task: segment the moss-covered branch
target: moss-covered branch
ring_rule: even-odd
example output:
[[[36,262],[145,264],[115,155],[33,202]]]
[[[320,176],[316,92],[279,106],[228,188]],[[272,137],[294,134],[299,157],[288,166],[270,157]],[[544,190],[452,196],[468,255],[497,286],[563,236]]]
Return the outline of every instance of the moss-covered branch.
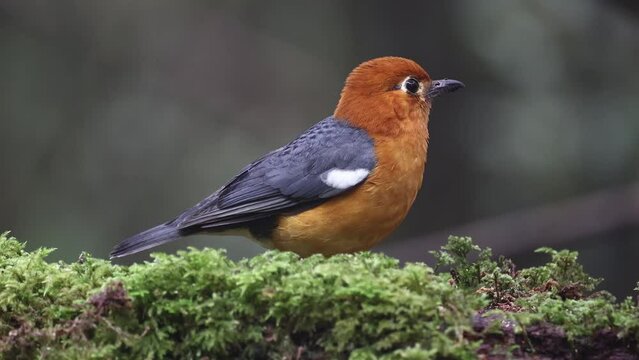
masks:
[[[175,256],[156,254],[152,262],[125,267],[87,256],[72,264],[46,262],[49,248],[27,253],[22,244],[4,234],[0,239],[0,354],[4,358],[251,358],[294,359],[339,358],[369,359],[382,358],[426,359],[435,358],[470,359],[480,355],[490,358],[536,354],[551,358],[567,358],[592,354],[636,357],[639,334],[639,311],[631,298],[619,303],[605,292],[590,294],[598,280],[585,275],[574,252],[541,249],[552,257],[545,266],[516,271],[510,260],[493,261],[489,250],[480,250],[467,238],[451,237],[447,246],[435,253],[441,274],[423,264],[400,265],[398,260],[379,254],[340,255],[327,259],[317,255],[303,260],[290,253],[271,252],[240,262],[229,261],[223,251],[190,249]]]

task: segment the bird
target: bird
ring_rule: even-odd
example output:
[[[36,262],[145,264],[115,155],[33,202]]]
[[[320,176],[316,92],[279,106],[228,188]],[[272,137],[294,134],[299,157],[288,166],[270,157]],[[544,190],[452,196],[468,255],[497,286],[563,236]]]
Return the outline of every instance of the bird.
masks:
[[[395,230],[407,215],[421,187],[426,163],[429,136],[428,125],[430,111],[434,97],[465,87],[462,82],[450,79],[435,80],[415,61],[401,57],[380,57],[360,63],[347,77],[334,113],[315,124],[291,142],[259,158],[244,168],[233,178],[212,194],[171,220],[123,240],[111,251],[111,258],[122,257],[191,235],[201,233],[246,236],[267,248],[293,252],[303,257],[319,254],[330,256],[341,253],[353,253],[370,249]]]

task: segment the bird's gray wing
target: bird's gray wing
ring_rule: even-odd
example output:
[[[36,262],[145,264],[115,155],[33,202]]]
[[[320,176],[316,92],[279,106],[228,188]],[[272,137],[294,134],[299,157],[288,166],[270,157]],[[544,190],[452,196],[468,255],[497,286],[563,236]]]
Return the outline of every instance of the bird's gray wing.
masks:
[[[175,220],[179,229],[194,228],[210,229],[249,222],[278,214],[315,206],[362,183],[375,166],[376,160],[373,141],[364,130],[353,127],[346,122],[329,117],[316,124],[291,143],[275,151],[252,163],[226,185]]]

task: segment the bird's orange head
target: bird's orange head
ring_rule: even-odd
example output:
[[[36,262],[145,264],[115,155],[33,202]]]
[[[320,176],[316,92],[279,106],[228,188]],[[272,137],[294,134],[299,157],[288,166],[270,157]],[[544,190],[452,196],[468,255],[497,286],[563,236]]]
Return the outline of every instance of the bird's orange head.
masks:
[[[383,136],[391,136],[398,135],[402,130],[412,128],[405,122],[416,122],[427,123],[432,99],[441,93],[453,91],[464,86],[461,82],[453,80],[439,80],[433,81],[424,69],[414,61],[399,57],[381,57],[362,63],[352,71],[346,80],[340,99],[334,114],[336,118],[348,121],[366,130],[372,135]]]

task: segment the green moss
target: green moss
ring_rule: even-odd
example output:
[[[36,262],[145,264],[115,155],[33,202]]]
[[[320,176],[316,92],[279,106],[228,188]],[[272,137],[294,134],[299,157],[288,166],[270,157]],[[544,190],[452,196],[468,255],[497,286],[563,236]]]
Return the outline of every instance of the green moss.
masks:
[[[223,251],[209,249],[181,251],[177,255],[155,254],[152,262],[123,267],[85,255],[76,263],[48,263],[45,258],[53,250],[41,249],[31,253],[24,251],[23,245],[5,233],[0,238],[0,352],[3,358],[250,358],[283,359],[306,358],[397,359],[473,359],[478,353],[514,355],[543,350],[535,348],[533,326],[559,327],[575,350],[588,337],[602,331],[612,332],[622,345],[635,351],[639,332],[639,319],[636,304],[629,299],[617,304],[607,294],[584,298],[597,282],[586,274],[577,262],[577,254],[565,251],[542,250],[552,256],[545,266],[516,271],[512,263],[504,259],[493,260],[489,249],[480,249],[467,238],[450,237],[448,244],[435,254],[439,268],[445,268],[449,272],[438,273],[426,265],[417,263],[401,266],[397,260],[380,254],[364,253],[330,257],[314,256],[302,259],[293,254],[272,251],[238,263],[229,260]],[[510,330],[501,325],[506,321],[517,325]]]

